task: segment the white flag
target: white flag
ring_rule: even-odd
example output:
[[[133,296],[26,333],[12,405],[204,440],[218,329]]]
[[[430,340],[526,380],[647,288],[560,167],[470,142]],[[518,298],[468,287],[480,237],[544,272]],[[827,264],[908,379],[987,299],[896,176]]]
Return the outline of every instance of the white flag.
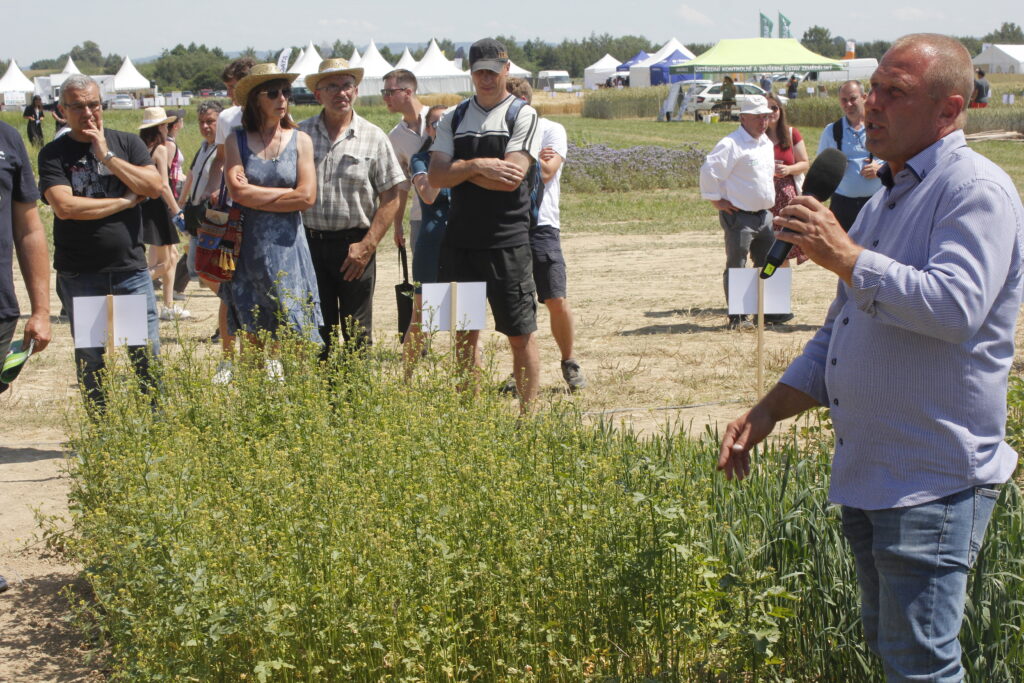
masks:
[[[284,48],[281,52],[278,57],[277,62],[277,66],[280,72],[287,72],[288,65],[290,58],[292,50],[291,48]]]

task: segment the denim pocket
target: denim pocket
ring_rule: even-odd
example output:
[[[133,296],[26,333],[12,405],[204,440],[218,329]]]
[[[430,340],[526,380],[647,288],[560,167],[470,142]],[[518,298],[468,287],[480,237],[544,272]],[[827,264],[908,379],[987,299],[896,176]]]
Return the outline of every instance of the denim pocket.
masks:
[[[976,486],[974,492],[973,519],[968,560],[968,567],[973,567],[982,546],[983,540],[997,500],[1000,494],[999,489],[994,485]]]

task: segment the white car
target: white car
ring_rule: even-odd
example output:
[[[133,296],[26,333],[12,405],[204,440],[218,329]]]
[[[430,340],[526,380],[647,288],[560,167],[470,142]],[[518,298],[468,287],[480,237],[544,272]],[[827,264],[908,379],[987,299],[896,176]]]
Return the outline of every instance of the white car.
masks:
[[[695,113],[716,109],[716,105],[720,105],[722,98],[722,81],[705,85],[690,95],[686,112]],[[765,96],[766,92],[756,84],[744,82],[735,82],[737,106],[742,101],[751,96]],[[776,95],[781,103],[785,104],[788,100],[785,96]]]
[[[135,108],[135,100],[131,95],[123,94],[117,94],[109,102],[108,109],[115,110],[130,110]]]

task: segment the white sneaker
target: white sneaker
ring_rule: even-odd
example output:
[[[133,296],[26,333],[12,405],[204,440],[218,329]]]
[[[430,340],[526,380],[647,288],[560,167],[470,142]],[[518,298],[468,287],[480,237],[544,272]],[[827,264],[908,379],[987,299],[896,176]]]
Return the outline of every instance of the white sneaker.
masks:
[[[211,381],[215,385],[221,386],[229,384],[232,380],[233,376],[233,367],[231,362],[223,359],[219,364],[215,373]]]
[[[170,307],[162,306],[160,313],[160,320],[166,321],[181,320],[187,320],[193,317],[189,311],[180,306],[176,306]]]
[[[280,382],[284,383],[284,374],[283,365],[280,360],[270,359],[265,362],[265,367],[268,381]]]

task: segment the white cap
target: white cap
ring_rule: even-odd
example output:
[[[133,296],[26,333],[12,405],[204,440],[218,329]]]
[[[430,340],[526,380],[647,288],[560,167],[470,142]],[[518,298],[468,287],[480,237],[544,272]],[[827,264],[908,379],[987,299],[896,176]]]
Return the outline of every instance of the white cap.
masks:
[[[753,95],[746,98],[740,102],[741,114],[750,114],[755,115],[770,114],[771,110],[768,105],[766,97],[758,95]]]

